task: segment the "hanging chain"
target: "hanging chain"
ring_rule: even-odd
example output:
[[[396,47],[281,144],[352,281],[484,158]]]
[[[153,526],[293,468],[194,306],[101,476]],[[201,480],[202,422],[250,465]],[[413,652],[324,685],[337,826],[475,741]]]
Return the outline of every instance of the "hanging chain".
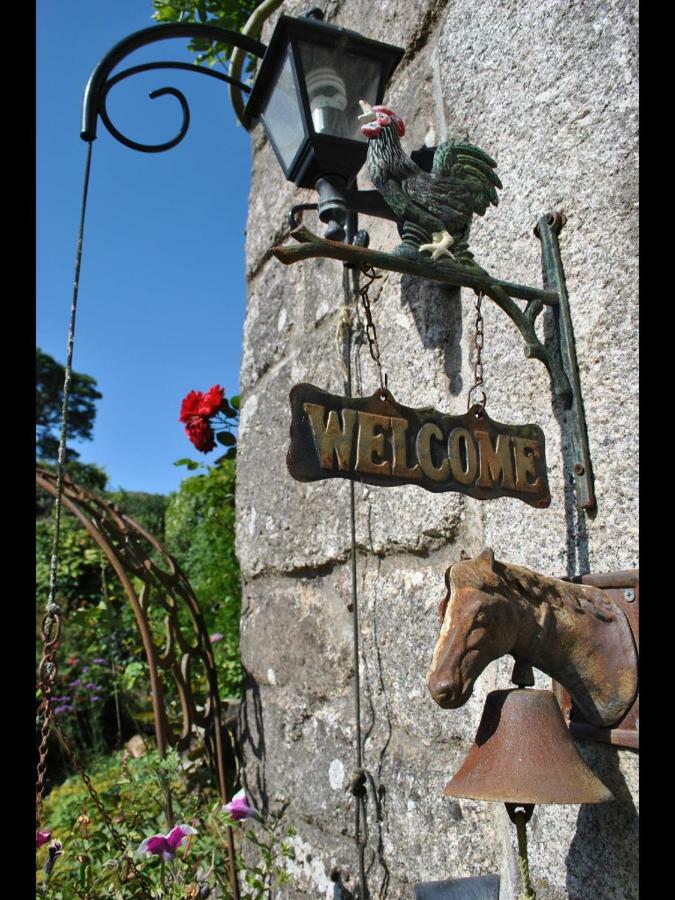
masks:
[[[380,393],[383,398],[387,390],[387,375],[383,374],[376,328],[373,320],[368,292],[373,282],[383,276],[376,274],[372,266],[364,266],[362,272],[367,280],[364,284],[360,285],[358,291],[363,307],[366,319],[366,333],[369,345],[370,354],[377,367],[380,383]]]
[[[474,382],[467,395],[467,411],[472,407],[472,397],[475,391],[480,390],[481,397],[477,405],[481,408],[477,411],[480,416],[485,409],[486,401],[486,395],[483,389],[484,380],[483,373],[482,353],[484,345],[484,321],[482,315],[481,306],[484,293],[481,289],[477,294],[475,305],[476,312],[474,345],[475,349],[474,376]]]
[[[50,565],[48,598],[41,626],[41,635],[43,650],[38,672],[38,680],[42,693],[40,712],[42,723],[36,782],[36,830],[39,830],[46,776],[49,732],[51,723],[55,721],[52,708],[52,690],[57,674],[56,654],[61,630],[60,610],[56,602],[56,588],[60,541],[61,506],[66,455],[67,411],[72,373],[72,362],[85,218],[93,143],[89,142],[87,152],[77,245],[73,291],[68,336],[61,416],[61,429],[58,451],[56,497],[54,507],[54,533]]]

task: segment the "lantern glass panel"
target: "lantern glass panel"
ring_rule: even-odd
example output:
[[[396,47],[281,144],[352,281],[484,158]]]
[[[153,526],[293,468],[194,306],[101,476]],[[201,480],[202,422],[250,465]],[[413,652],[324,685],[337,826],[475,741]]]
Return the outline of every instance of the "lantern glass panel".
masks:
[[[280,65],[268,99],[262,111],[262,118],[267,131],[273,141],[287,171],[288,170],[304,138],[303,123],[291,60],[290,52],[286,52]]]
[[[376,103],[381,73],[381,61],[350,53],[341,48],[299,41],[298,46],[301,58],[312,123],[315,132],[358,141],[366,141],[361,132],[358,117],[362,112],[358,101],[363,99],[372,104]]]

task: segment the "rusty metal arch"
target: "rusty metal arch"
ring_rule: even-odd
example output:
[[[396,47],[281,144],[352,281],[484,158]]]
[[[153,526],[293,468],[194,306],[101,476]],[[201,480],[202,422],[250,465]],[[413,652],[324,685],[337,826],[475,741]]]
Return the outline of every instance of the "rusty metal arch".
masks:
[[[213,652],[199,604],[186,576],[170,553],[134,519],[124,513],[114,504],[94,495],[64,476],[62,503],[81,523],[106,556],[123,586],[135,615],[150,673],[151,693],[158,752],[164,758],[167,748],[175,747],[180,751],[187,750],[193,738],[203,739],[212,770],[215,774],[222,803],[228,803],[224,761],[222,711]],[[164,684],[169,676],[173,678],[181,702],[182,722],[179,732],[170,726],[164,703]],[[159,607],[165,612],[166,641],[162,649],[155,644],[149,618],[150,606]],[[197,708],[191,676],[195,663],[202,666],[206,677],[207,693],[201,710]],[[36,466],[36,484],[56,498],[56,474]],[[233,862],[234,850],[232,831],[228,827],[228,846],[235,897],[239,896]],[[188,612],[194,635],[187,636],[179,621],[178,614],[181,607]],[[165,570],[149,557],[146,547],[149,543],[166,565]],[[134,578],[143,582],[139,592],[134,588]]]
[[[96,496],[65,477],[62,503],[81,523],[106,556],[123,586],[134,613],[149,667],[153,710],[159,755],[163,757],[168,747],[176,747],[179,751],[188,750],[192,738],[203,736],[223,800],[227,801],[222,740],[222,708],[218,690],[213,651],[197,599],[186,576],[170,553],[137,522],[112,503]],[[180,731],[175,730],[168,721],[164,704],[164,681],[169,676],[173,677],[181,704],[182,720]],[[202,710],[197,708],[190,676],[196,662],[202,664],[208,687]],[[148,615],[152,605],[165,611],[166,642],[163,648],[156,645]],[[36,467],[36,482],[39,487],[56,497],[56,475],[40,467]],[[194,635],[187,635],[178,618],[180,606],[187,610]],[[166,570],[150,559],[144,543],[150,544],[166,565]],[[133,578],[142,581],[140,592],[135,589]]]

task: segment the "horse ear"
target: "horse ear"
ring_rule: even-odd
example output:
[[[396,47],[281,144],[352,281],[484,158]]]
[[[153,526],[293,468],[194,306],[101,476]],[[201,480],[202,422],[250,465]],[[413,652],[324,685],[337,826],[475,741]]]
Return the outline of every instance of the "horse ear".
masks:
[[[446,592],[439,604],[438,609],[439,618],[443,623],[451,592],[451,583],[450,576],[452,565],[447,568],[445,575]]]
[[[496,571],[496,566],[495,559],[493,551],[491,548],[485,548],[477,558],[477,559],[486,564],[487,564],[491,571]]]

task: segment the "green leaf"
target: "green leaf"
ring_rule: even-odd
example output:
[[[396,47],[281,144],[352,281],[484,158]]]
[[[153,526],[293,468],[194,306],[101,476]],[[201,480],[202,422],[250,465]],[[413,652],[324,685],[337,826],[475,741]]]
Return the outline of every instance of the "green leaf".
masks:
[[[187,458],[183,458],[179,460],[174,462],[174,466],[181,466],[185,465],[188,469],[188,470],[192,471],[200,467],[200,463],[191,459]]]
[[[235,395],[229,399],[229,401],[230,405],[235,408],[233,409],[239,410],[240,408],[240,397],[239,395]]]
[[[234,435],[229,432],[220,432],[216,434],[216,440],[221,444],[228,446],[234,446],[236,443],[236,439]]]

